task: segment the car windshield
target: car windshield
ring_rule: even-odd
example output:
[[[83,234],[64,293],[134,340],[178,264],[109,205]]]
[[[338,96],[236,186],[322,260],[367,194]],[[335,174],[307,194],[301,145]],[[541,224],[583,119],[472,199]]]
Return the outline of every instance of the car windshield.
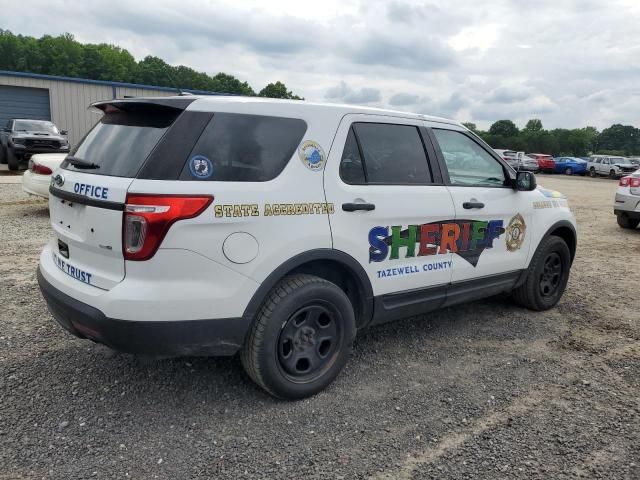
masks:
[[[14,131],[28,131],[48,133],[53,134],[59,134],[57,127],[53,123],[44,121],[20,120],[16,120],[14,124]]]

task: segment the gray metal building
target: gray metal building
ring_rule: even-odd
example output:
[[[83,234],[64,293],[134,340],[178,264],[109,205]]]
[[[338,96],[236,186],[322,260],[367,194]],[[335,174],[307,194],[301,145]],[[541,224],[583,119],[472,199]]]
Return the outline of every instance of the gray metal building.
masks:
[[[90,128],[99,120],[101,114],[88,109],[90,104],[97,101],[117,98],[174,95],[182,91],[198,94],[216,95],[210,92],[116,82],[102,81],[0,70],[0,127],[4,126],[10,118],[24,118],[50,120],[54,122],[60,130],[67,130],[70,143],[72,147],[76,145]]]

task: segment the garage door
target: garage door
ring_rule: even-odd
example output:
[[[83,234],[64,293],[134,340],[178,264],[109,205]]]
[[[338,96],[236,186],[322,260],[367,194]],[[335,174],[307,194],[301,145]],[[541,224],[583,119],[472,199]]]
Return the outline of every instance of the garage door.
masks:
[[[16,118],[51,120],[50,112],[49,95],[48,89],[43,89],[0,85],[0,126],[4,127],[9,119]]]

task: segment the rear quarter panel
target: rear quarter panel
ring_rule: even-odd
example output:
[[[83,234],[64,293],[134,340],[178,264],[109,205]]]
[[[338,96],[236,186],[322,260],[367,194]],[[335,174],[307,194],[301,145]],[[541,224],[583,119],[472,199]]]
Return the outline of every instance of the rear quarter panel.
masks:
[[[214,196],[214,202],[197,218],[177,222],[171,227],[160,248],[190,250],[260,283],[275,269],[293,256],[310,250],[332,247],[329,217],[335,206],[325,203],[322,170],[312,171],[302,161],[297,148],[282,172],[273,180],[265,182],[170,181],[150,180],[134,180],[128,192],[137,193],[190,194],[205,194]],[[272,104],[268,110],[256,110],[256,104],[248,105],[244,110],[236,104],[228,109],[218,104],[215,111],[221,112],[259,114],[303,119],[308,124],[301,143],[311,140],[319,144],[328,156],[339,120],[335,113],[314,112],[312,116],[302,108],[292,112],[290,108],[281,111]]]

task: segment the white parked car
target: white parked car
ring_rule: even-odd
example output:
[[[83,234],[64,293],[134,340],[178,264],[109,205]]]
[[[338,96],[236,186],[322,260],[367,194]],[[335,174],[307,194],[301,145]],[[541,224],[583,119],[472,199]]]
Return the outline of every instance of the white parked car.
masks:
[[[635,229],[640,223],[640,169],[630,175],[622,177],[619,182],[615,197],[614,206],[614,214],[616,215],[619,226],[626,229]]]
[[[69,332],[126,352],[161,355],[231,355],[239,352],[247,374],[266,391],[280,398],[300,398],[316,393],[331,383],[346,364],[356,332],[361,328],[509,291],[519,304],[538,311],[554,307],[565,290],[576,247],[575,221],[562,194],[537,188],[532,172],[515,172],[489,146],[459,123],[435,117],[368,108],[265,99],[190,96],[106,101],[94,105],[105,114],[56,173],[49,200],[53,237],[40,256],[38,284],[54,317]]]
[[[624,157],[600,155],[592,155],[588,163],[587,168],[591,177],[603,176],[607,176],[611,178],[617,178],[634,172],[638,167]]]
[[[51,182],[52,172],[59,167],[67,155],[66,153],[62,154],[51,153],[53,154],[34,154],[29,160],[29,166],[22,176],[22,188],[25,193],[46,198],[49,198],[49,187]]]

